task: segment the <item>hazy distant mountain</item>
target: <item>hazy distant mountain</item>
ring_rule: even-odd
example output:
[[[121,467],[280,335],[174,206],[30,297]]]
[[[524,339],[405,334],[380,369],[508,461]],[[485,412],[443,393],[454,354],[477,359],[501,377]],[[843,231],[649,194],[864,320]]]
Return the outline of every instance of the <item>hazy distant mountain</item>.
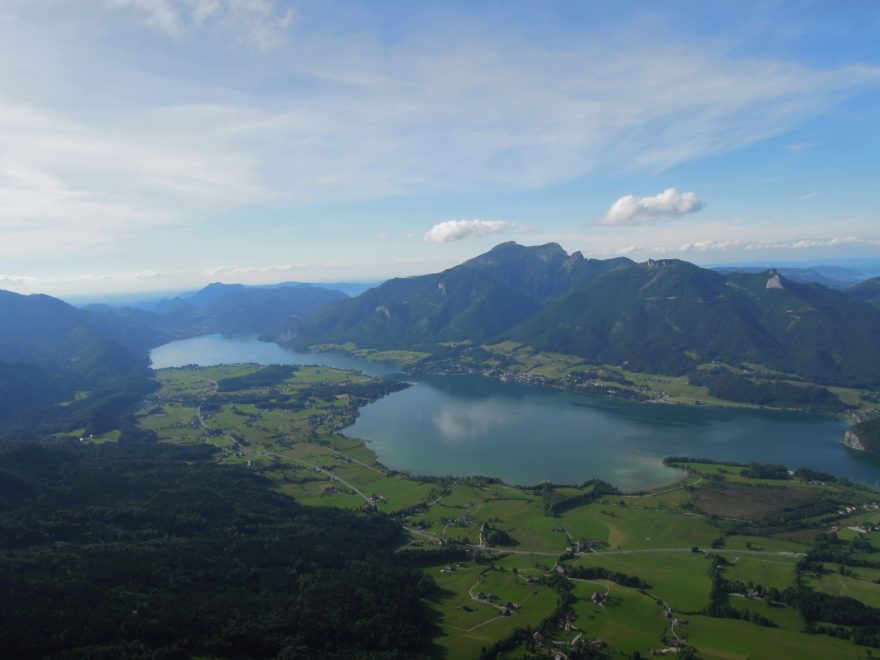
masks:
[[[382,282],[352,282],[306,283],[291,281],[276,284],[258,285],[251,286],[254,288],[274,288],[306,285],[326,289],[340,291],[349,296],[355,296],[369,289],[379,285]]]
[[[848,289],[847,293],[855,299],[870,303],[873,305],[880,307],[880,276],[860,283]]]
[[[250,334],[275,334],[295,325],[325,305],[349,298],[340,291],[307,284],[288,284],[269,287],[254,287],[237,284],[213,283],[196,292],[158,302],[149,310],[130,308],[113,308],[106,306],[90,306],[86,309],[99,312],[106,317],[151,327],[166,339],[215,333],[235,335]]]
[[[863,271],[848,267],[824,265],[825,266],[801,267],[786,266],[775,269],[788,280],[803,283],[818,283],[835,290],[845,290],[866,279]],[[768,267],[742,266],[724,266],[711,269],[723,274],[742,273],[749,273],[754,274],[763,272],[769,269]]]

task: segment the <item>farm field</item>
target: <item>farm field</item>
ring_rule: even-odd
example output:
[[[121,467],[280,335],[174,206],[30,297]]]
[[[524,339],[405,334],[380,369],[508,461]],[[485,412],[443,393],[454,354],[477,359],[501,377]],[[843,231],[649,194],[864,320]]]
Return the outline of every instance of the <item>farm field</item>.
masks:
[[[435,654],[451,658],[503,657],[625,657],[672,649],[680,643],[704,658],[867,657],[869,646],[821,634],[808,634],[797,604],[770,601],[768,591],[783,599],[800,587],[831,598],[852,597],[865,606],[880,608],[880,532],[870,531],[880,518],[876,492],[843,481],[811,482],[792,476],[758,479],[743,466],[698,462],[672,464],[689,472],[683,482],[651,492],[626,495],[599,481],[578,487],[544,484],[530,488],[513,487],[489,478],[414,477],[385,468],[365,443],[340,433],[356,417],[358,407],[403,385],[353,372],[321,367],[270,367],[236,365],[158,370],[161,389],[145,401],[136,418],[140,428],[160,442],[214,445],[217,460],[246,466],[270,479],[277,490],[305,504],[393,514],[402,523],[407,539],[399,551],[437,585],[424,602],[436,621]],[[820,550],[835,553],[822,574],[812,574],[804,560]],[[705,615],[720,602],[729,608],[725,617]],[[749,597],[736,589],[756,591]]]

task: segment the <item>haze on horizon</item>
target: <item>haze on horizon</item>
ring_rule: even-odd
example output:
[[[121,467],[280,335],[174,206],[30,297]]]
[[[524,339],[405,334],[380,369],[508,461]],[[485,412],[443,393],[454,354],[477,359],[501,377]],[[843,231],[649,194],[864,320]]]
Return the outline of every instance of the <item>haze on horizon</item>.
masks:
[[[66,295],[194,288],[214,280],[245,282],[371,280],[436,271],[467,259],[506,239],[532,245],[551,241],[593,257],[676,257],[699,263],[839,261],[880,256],[876,184],[880,170],[880,5],[873,2],[608,3],[554,2],[433,3],[293,0],[6,0],[0,11],[0,289]]]

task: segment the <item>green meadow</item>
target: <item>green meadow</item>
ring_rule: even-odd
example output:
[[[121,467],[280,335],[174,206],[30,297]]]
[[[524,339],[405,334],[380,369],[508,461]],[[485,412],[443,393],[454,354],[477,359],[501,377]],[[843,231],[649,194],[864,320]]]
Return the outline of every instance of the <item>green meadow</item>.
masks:
[[[784,593],[798,587],[880,608],[880,532],[853,531],[880,523],[880,514],[870,507],[878,493],[844,482],[816,484],[795,479],[753,479],[738,466],[709,463],[681,464],[687,475],[680,483],[648,493],[624,494],[602,486],[517,488],[486,478],[417,478],[385,468],[365,443],[340,433],[355,419],[358,407],[397,387],[360,373],[321,367],[290,367],[288,371],[266,372],[259,364],[167,369],[156,372],[162,388],[147,399],[137,414],[137,423],[161,442],[214,445],[218,461],[242,464],[268,477],[279,491],[307,505],[376,510],[398,517],[407,533],[401,551],[414,558],[437,587],[424,602],[436,622],[435,655],[451,658],[512,657],[629,657],[667,648],[678,639],[703,658],[758,658],[867,657],[869,648],[847,639],[807,633],[802,615],[792,605],[732,592],[721,595],[737,618],[708,617],[715,581]],[[500,356],[515,357],[523,369],[553,377],[584,367],[576,361],[548,354],[528,354],[507,342],[491,347]],[[822,574],[805,572],[800,563],[820,539],[830,539],[841,559],[825,563]],[[666,381],[651,386],[686,395]],[[724,558],[724,566],[715,569],[715,554]],[[843,505],[857,507],[854,512],[840,514]]]

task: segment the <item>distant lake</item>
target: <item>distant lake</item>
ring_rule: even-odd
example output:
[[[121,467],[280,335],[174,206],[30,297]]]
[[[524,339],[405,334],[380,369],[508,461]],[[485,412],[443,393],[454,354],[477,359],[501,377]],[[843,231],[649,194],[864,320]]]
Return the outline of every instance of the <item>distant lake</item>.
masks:
[[[537,386],[501,382],[480,376],[401,376],[396,364],[366,361],[343,353],[298,353],[272,343],[214,335],[173,342],[152,351],[153,368],[247,362],[266,364],[320,364],[415,382],[414,386],[365,406],[355,424],[344,433],[366,440],[386,467],[427,475],[482,475],[496,477],[513,484],[536,484],[546,479],[558,483],[578,483],[597,477],[628,491],[670,483],[680,472],[661,465],[664,456],[679,455],[745,462],[783,463],[791,467],[807,467],[870,483],[880,481],[880,458],[846,449],[839,441],[848,424],[826,416],[791,412],[648,404],[568,393]]]

